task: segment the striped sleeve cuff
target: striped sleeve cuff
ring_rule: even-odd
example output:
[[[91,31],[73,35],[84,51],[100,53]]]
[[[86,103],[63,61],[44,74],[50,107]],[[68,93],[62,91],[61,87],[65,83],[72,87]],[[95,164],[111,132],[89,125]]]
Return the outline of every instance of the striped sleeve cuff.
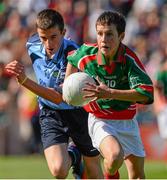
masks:
[[[151,85],[140,85],[136,88],[135,89],[136,91],[143,95],[147,96],[149,98],[147,102],[144,104],[152,104],[154,100],[153,91],[153,86]]]

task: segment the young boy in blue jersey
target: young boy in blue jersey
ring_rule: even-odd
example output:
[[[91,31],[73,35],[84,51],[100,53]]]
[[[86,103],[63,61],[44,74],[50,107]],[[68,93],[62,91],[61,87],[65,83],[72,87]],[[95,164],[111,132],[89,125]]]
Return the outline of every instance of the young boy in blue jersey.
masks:
[[[78,108],[68,105],[62,101],[61,87],[64,80],[67,62],[67,53],[78,48],[77,44],[70,40],[64,38],[65,32],[64,25],[64,21],[61,15],[56,10],[46,9],[40,12],[37,16],[36,27],[37,25],[37,34],[34,35],[28,40],[27,45],[28,52],[32,62],[38,84],[26,76],[24,67],[19,61],[15,60],[6,65],[6,71],[14,75],[20,84],[37,95],[40,109],[40,118],[41,134],[44,152],[50,171],[54,177],[63,179],[67,177],[70,167],[73,166],[73,172],[77,178],[81,178],[81,169],[80,167],[81,157],[80,151],[84,158],[89,178],[103,178],[102,172],[100,167],[99,152],[94,148],[93,148],[91,140],[88,134],[87,120],[88,118],[87,114],[82,108]],[[69,146],[68,148],[69,137],[71,137],[76,146]]]

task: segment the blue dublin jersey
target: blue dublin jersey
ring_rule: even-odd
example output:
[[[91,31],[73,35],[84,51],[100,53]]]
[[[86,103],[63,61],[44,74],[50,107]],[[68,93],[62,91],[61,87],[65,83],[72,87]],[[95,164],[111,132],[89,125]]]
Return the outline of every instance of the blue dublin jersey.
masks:
[[[63,83],[65,76],[66,67],[67,63],[67,57],[66,59],[68,52],[69,52],[78,48],[78,45],[72,41],[67,39],[62,39],[61,45],[59,49],[54,55],[52,59],[48,59],[43,45],[39,38],[38,34],[35,34],[28,39],[26,46],[27,47],[28,53],[32,61],[34,71],[39,85],[46,87],[53,88],[57,91],[61,91],[60,85]],[[56,104],[49,101],[39,96],[38,97],[39,106],[40,108],[45,105],[55,109],[74,109],[75,107],[69,105],[63,102],[59,104]]]

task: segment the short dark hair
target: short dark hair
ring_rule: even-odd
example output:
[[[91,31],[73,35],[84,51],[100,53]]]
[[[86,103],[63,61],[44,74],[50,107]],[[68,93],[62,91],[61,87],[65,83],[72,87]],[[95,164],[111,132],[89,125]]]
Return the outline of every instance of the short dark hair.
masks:
[[[45,9],[41,11],[40,11],[37,16],[36,24],[37,28],[39,28],[45,30],[49,29],[53,27],[58,26],[61,32],[62,31],[64,30],[64,21],[62,15],[58,12],[52,9]]]
[[[96,22],[96,28],[98,24],[99,25],[109,25],[113,24],[115,25],[119,35],[120,34],[123,32],[125,32],[126,23],[125,18],[121,13],[114,11],[106,11],[102,13],[98,18]]]

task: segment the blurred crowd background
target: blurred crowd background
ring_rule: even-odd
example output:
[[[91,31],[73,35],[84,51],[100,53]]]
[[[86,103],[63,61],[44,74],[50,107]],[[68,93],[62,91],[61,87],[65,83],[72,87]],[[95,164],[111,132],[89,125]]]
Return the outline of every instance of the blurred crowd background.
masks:
[[[126,44],[135,51],[145,66],[147,72],[154,82],[157,71],[167,59],[167,0],[62,0],[0,0],[0,154],[4,155],[15,154],[41,153],[40,130],[38,120],[38,106],[36,100],[36,96],[32,93],[19,85],[15,80],[3,71],[5,64],[15,59],[19,60],[25,65],[28,76],[34,79],[33,71],[31,66],[31,62],[26,52],[25,44],[28,37],[35,32],[35,19],[38,12],[43,9],[49,7],[57,10],[63,15],[65,22],[67,31],[66,36],[74,40],[80,45],[84,42],[95,42],[96,40],[95,22],[99,14],[105,10],[116,10],[124,14],[127,21],[126,34],[124,42]],[[167,159],[166,146],[166,140],[160,137],[157,126],[157,120],[153,105],[145,106],[140,105],[138,108],[138,112],[137,119],[141,128],[141,131],[148,157],[154,158]]]

